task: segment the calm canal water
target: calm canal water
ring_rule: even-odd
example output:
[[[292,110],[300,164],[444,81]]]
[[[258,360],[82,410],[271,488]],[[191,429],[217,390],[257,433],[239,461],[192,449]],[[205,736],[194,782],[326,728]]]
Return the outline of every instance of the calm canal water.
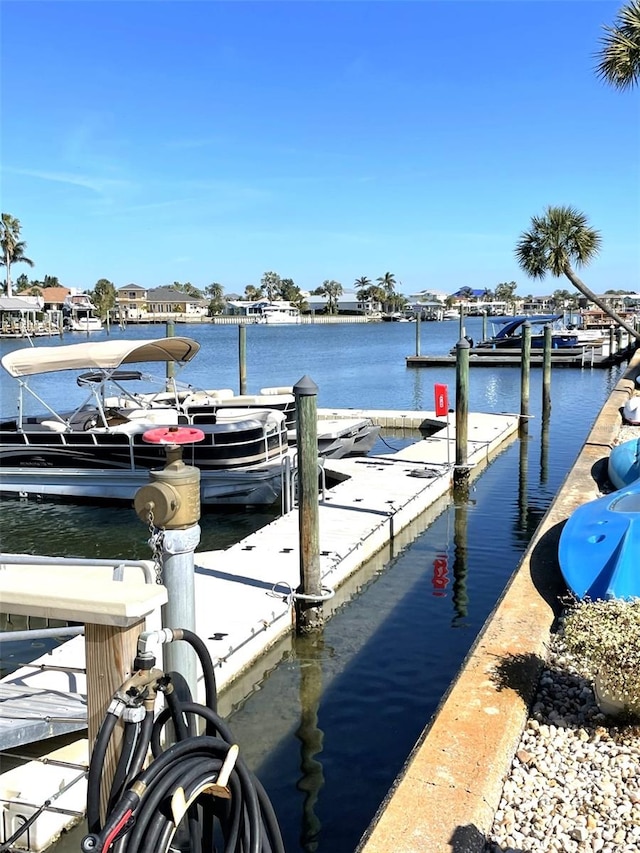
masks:
[[[248,761],[267,789],[281,822],[287,852],[351,853],[479,632],[579,451],[598,412],[623,369],[553,369],[551,417],[547,423],[540,422],[541,372],[531,370],[531,419],[527,436],[513,441],[473,483],[468,499],[456,505],[445,502],[426,519],[418,522],[373,571],[364,570],[360,588],[329,621],[321,638],[294,642],[268,676],[229,714],[229,723]],[[405,368],[405,356],[415,353],[415,324],[385,324],[270,327],[247,328],[247,385],[250,393],[263,386],[293,384],[306,374],[319,385],[319,406],[433,410],[433,383],[447,383],[452,406],[455,393],[454,368]],[[148,556],[145,530],[130,509],[5,501],[2,505],[2,551],[103,557]],[[238,388],[237,328],[222,326],[177,326],[177,334],[191,335],[202,343],[202,351],[181,376],[196,386]],[[472,368],[470,379],[471,410],[491,412],[519,411],[520,371],[514,368]],[[202,521],[203,549],[225,547],[273,518],[274,512],[268,511],[207,512]],[[445,354],[460,336],[457,322],[422,323],[421,354]],[[112,329],[112,336],[155,338],[164,334],[163,326]],[[480,319],[468,318],[467,331],[475,340],[481,337]],[[2,410],[11,405],[11,392],[2,378]],[[64,396],[65,388],[52,383],[47,391]],[[16,345],[1,342],[1,354]],[[63,342],[86,338],[76,335]]]

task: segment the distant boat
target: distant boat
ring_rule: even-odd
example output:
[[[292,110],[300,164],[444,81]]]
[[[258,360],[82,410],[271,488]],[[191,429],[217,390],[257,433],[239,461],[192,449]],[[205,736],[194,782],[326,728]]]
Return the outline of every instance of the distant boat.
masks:
[[[614,446],[609,456],[608,465],[608,475],[610,480],[617,490],[629,485],[640,478],[640,439],[635,438],[615,446]]]
[[[442,315],[443,320],[460,320],[460,311],[452,309],[450,310],[445,310]]]
[[[258,321],[268,324],[293,324],[300,323],[300,310],[289,302],[285,301],[277,301],[273,302],[266,302],[259,305]]]
[[[580,599],[630,598],[640,596],[640,564],[637,557],[640,552],[640,480],[636,480],[624,488],[582,505],[567,520],[560,537],[558,555],[561,572],[570,591]]]
[[[531,327],[531,347],[542,348],[544,344],[544,328],[550,325],[552,329],[551,345],[553,349],[578,346],[578,331],[559,328],[555,325],[561,320],[562,315],[556,314],[541,314],[539,315],[521,315],[509,317],[494,318],[491,322],[495,335],[476,344],[477,348],[512,348],[521,347],[523,326],[528,322]]]
[[[63,304],[63,326],[66,331],[81,331],[85,332],[98,331],[102,330],[103,324],[97,315],[95,306],[86,294],[80,294],[67,296]]]

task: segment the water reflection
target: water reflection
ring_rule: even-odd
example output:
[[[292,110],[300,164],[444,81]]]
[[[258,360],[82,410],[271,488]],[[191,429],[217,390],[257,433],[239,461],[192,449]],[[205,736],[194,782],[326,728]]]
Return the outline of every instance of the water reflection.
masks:
[[[316,757],[322,753],[324,735],[318,724],[318,714],[323,688],[323,670],[322,665],[325,643],[324,634],[296,639],[295,646],[300,665],[300,722],[294,736],[300,741],[300,767],[301,775],[295,787],[304,794],[301,817],[300,845],[302,850],[314,853],[318,849],[321,824],[315,810],[324,781],[323,765]],[[304,655],[304,659],[300,659],[300,651]]]
[[[523,420],[520,425],[519,430],[519,470],[518,493],[518,518],[519,530],[524,533],[528,528],[528,463],[529,441],[529,424],[527,420]]]
[[[468,572],[467,551],[468,514],[469,498],[469,489],[468,482],[456,488],[454,495],[455,504],[454,513],[454,532],[453,595],[454,617],[452,621],[452,627],[465,627],[466,619],[468,612],[469,598],[467,588],[467,576]]]
[[[547,484],[549,471],[549,457],[550,435],[550,409],[545,409],[542,414],[541,427],[540,452],[540,481],[541,485]]]

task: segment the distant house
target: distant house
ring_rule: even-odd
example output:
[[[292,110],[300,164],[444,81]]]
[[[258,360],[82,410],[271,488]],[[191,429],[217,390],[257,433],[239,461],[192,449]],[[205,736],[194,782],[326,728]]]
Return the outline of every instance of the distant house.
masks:
[[[375,300],[359,300],[356,293],[352,291],[345,291],[337,298],[338,314],[345,314],[366,315],[366,316],[379,314],[382,310],[382,306],[380,302]],[[305,298],[310,311],[320,313],[326,309],[328,300],[325,296],[312,294]]]
[[[36,295],[39,292],[43,301],[43,306],[45,311],[61,311],[66,298],[71,294],[71,289],[59,286],[57,287],[48,287],[44,288],[34,287],[27,288],[18,294],[21,298],[32,294]]]
[[[207,314],[209,301],[205,298],[195,297],[169,286],[146,289],[134,284],[129,284],[117,290],[116,299],[116,311],[119,317],[126,320],[173,319],[197,319]]]
[[[116,290],[116,308],[119,316],[123,319],[138,319],[146,314],[146,299],[147,289],[132,283]]]

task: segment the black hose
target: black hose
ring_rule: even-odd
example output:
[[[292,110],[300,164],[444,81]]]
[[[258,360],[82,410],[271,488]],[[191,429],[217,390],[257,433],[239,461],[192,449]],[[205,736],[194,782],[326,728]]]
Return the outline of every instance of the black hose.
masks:
[[[133,724],[136,733],[127,734],[109,798],[109,812],[103,826],[100,821],[101,778],[104,761],[117,716],[109,711],[99,731],[90,764],[87,814],[89,833],[81,843],[82,853],[161,853],[176,848],[189,853],[285,853],[276,815],[263,787],[247,767],[241,755],[237,754],[225,790],[212,789],[234,742],[232,732],[216,711],[217,700],[214,670],[206,645],[192,631],[174,631],[175,640],[183,639],[193,647],[199,658],[204,676],[207,705],[180,700],[167,675],[158,680],[157,689],[165,694],[166,705],[154,720],[152,712],[147,714],[142,723]],[[184,814],[177,814],[179,826],[174,825],[173,798],[180,789],[187,805]],[[164,726],[172,721],[177,742],[163,750],[162,745]],[[198,720],[205,721],[205,735],[195,736]],[[147,769],[141,769],[150,748],[153,758]]]

